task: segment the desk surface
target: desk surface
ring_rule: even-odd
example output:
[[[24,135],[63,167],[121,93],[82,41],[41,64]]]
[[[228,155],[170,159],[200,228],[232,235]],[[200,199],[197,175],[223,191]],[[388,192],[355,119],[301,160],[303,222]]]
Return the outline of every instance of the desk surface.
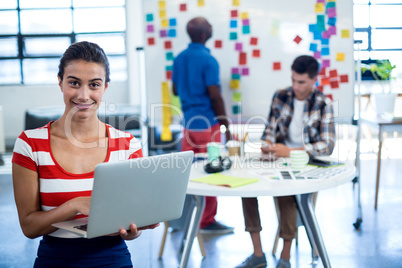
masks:
[[[363,123],[367,124],[386,125],[397,125],[402,124],[402,119],[388,120],[384,119],[380,116],[375,113],[367,112],[361,114],[360,119]]]
[[[259,178],[258,182],[238,187],[233,188],[211,185],[203,183],[193,182],[191,180],[209,175],[203,169],[205,162],[201,161],[195,162],[192,167],[187,193],[192,195],[213,196],[235,196],[246,197],[269,196],[279,196],[294,195],[319,191],[337,186],[353,179],[355,175],[355,166],[349,162],[345,164],[346,170],[338,175],[326,179],[294,180],[276,180],[269,178],[278,175],[281,170],[290,170],[288,166],[284,165],[288,159],[282,158],[274,162],[260,162],[258,157],[254,155],[254,157],[243,162],[238,158],[234,158],[232,168],[221,173],[229,176],[251,178]]]

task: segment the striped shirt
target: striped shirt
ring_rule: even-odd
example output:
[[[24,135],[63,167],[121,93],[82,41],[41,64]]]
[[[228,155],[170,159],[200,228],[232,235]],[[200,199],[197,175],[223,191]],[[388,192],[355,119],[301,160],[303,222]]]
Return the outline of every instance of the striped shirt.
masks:
[[[335,133],[334,116],[333,107],[330,100],[324,94],[317,90],[313,90],[306,99],[303,116],[303,127],[302,140],[304,148],[310,155],[330,155],[333,151],[336,137]],[[285,89],[279,90],[275,93],[273,98],[266,128],[261,139],[268,140],[272,143],[284,143],[289,133],[289,126],[293,116],[294,107],[293,106],[295,96],[291,87]]]
[[[14,148],[12,162],[19,165],[37,172],[39,180],[41,207],[42,211],[48,211],[55,208],[73,198],[83,196],[91,196],[94,177],[94,171],[82,174],[75,174],[65,171],[56,161],[51,151],[50,134],[51,121],[45,126],[40,128],[24,131],[17,139]],[[108,133],[108,149],[105,162],[112,162],[142,157],[142,151],[140,142],[129,133],[118,130],[106,124],[106,128]],[[57,230],[50,235],[54,236],[70,238],[79,237],[69,232],[61,230]],[[80,218],[79,214],[74,218]]]

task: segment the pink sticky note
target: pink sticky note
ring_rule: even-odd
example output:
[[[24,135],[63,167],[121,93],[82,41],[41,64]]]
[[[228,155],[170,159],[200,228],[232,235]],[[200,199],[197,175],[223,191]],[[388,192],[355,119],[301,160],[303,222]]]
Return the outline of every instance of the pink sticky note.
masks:
[[[231,73],[234,74],[239,74],[239,68],[232,68]]]
[[[245,67],[241,69],[241,75],[246,76],[250,75],[249,74],[249,68]]]
[[[146,30],[146,31],[150,33],[153,32],[154,32],[154,25],[147,25]]]
[[[325,3],[326,0],[317,0],[317,3]]]
[[[251,24],[249,24],[249,19],[243,19],[242,22],[243,26],[247,26]]]
[[[325,68],[330,67],[330,60],[328,59],[326,59],[322,61],[322,67]]]
[[[235,43],[235,50],[238,51],[242,51],[243,50],[242,47],[242,43]]]
[[[314,56],[312,56],[316,59],[320,59],[321,57],[321,52],[320,51],[316,51],[315,53],[314,51]]]
[[[329,18],[336,17],[336,8],[334,7],[330,8],[328,8],[326,9],[327,15]]]
[[[323,32],[322,33],[322,38],[325,39],[329,39],[331,35],[329,31],[325,31]]]
[[[336,35],[336,26],[329,26],[327,31],[328,31],[330,35]]]
[[[167,31],[165,30],[160,30],[160,37],[166,37],[167,35]]]

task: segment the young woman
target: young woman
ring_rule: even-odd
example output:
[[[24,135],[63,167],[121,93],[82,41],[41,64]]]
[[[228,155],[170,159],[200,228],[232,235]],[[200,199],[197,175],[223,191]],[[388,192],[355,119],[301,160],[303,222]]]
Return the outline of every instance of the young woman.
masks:
[[[141,235],[140,229],[152,229],[160,224],[139,228],[132,223],[129,231],[122,229],[114,235],[90,239],[81,238],[71,233],[55,228],[50,224],[88,215],[95,167],[97,163],[124,160],[143,156],[140,144],[131,134],[123,132],[101,122],[96,114],[110,80],[109,63],[103,49],[94,43],[80,42],[72,45],[67,49],[60,61],[58,75],[59,85],[65,104],[65,110],[61,118],[37,129],[23,131],[16,141],[12,162],[14,193],[21,227],[24,234],[29,238],[43,237],[40,243],[34,267],[132,267],[131,257],[124,240],[133,240]]]

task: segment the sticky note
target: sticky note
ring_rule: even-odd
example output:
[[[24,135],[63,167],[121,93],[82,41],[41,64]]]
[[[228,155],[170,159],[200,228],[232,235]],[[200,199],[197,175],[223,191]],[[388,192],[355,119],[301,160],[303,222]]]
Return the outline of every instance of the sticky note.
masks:
[[[165,67],[165,70],[168,71],[172,71],[173,70],[173,66],[171,65],[169,65]]]
[[[325,95],[332,101],[333,101],[333,96],[334,95],[330,94]]]
[[[166,60],[170,61],[168,60],[174,60],[173,52],[167,52],[166,55]]]
[[[329,47],[322,47],[321,51],[321,55],[324,56],[328,56],[330,54]]]
[[[270,35],[274,36],[278,36],[279,34],[280,21],[278,20],[273,20],[272,25],[271,23]]]
[[[318,48],[317,44],[313,43],[311,43],[309,49],[309,50],[314,52],[317,51],[317,46]]]
[[[153,19],[153,14],[149,13],[150,14],[146,14],[146,21],[148,22],[152,22],[154,18]]]
[[[327,8],[326,11],[328,18],[332,18],[337,16],[336,12],[336,8]]]
[[[319,71],[319,75],[321,75],[325,76],[326,74],[326,68],[321,68],[320,73]]]
[[[230,32],[229,39],[232,40],[237,40],[237,32]]]
[[[336,60],[339,61],[344,61],[345,59],[345,53],[337,53],[336,56]]]
[[[169,25],[169,20],[167,19],[162,19],[161,22],[161,27],[163,28],[167,28]]]
[[[281,70],[281,63],[279,62],[274,62],[273,65],[273,70],[277,70],[275,71]]]
[[[233,92],[232,97],[232,101],[235,102],[241,102],[242,98],[242,94],[239,92]]]
[[[258,38],[254,37],[251,37],[250,40],[250,45],[257,45],[258,43]]]
[[[296,37],[292,40],[297,44],[299,44],[301,42],[302,38],[300,36],[296,35]]]
[[[321,52],[319,51],[315,51],[313,57],[316,59],[320,59],[321,57]]]
[[[165,9],[166,7],[166,2],[164,1],[159,1],[158,3],[159,9]]]
[[[330,80],[330,85],[331,89],[335,89],[339,88],[339,82],[336,80],[332,80],[331,82]]]
[[[336,7],[336,3],[334,2],[328,1],[327,5],[326,3],[326,8],[332,8]]]
[[[341,75],[339,76],[341,84],[342,83],[348,83],[349,81],[348,76],[346,73],[345,75]]]
[[[166,18],[167,14],[166,16],[166,10],[162,9],[160,10],[159,11],[159,17],[162,18]]]
[[[232,74],[232,79],[235,80],[240,80],[241,76],[240,74]]]
[[[235,50],[238,51],[242,51],[243,50],[243,46],[242,43],[235,43]]]
[[[172,133],[169,127],[164,124],[163,128],[162,126],[161,141],[171,141],[172,139]]]
[[[332,35],[336,35],[336,26],[329,26],[328,29],[329,34]]]
[[[215,48],[222,48],[223,42],[222,44],[222,40],[215,40]]]
[[[172,76],[173,72],[171,71],[166,71],[166,80],[171,80],[172,78]]]
[[[318,13],[324,12],[324,8],[325,8],[323,3],[316,3],[315,6],[315,12]]]
[[[317,15],[317,31],[324,31],[325,29],[325,15]]]
[[[177,25],[177,21],[176,18],[173,18],[169,19],[169,26],[172,26],[170,27],[175,26]]]
[[[327,24],[333,26],[337,25],[336,24],[336,18],[334,17],[330,18],[328,18],[328,20]]]
[[[329,31],[323,31],[321,35],[322,37],[322,39],[328,39],[332,36],[331,35]]]
[[[323,86],[331,84],[330,83],[330,81],[328,77],[322,77],[321,80],[321,85]]]
[[[249,74],[249,68],[245,67],[241,69],[241,75],[246,76],[250,75]]]
[[[323,38],[321,40],[321,45],[329,45],[329,39]]]
[[[230,20],[230,28],[237,28],[237,20]]]
[[[317,90],[320,90],[318,91],[323,92],[323,86],[316,86]]]
[[[329,77],[332,78],[336,78],[338,75],[337,71],[335,68],[334,70],[330,70],[329,73]]]
[[[322,60],[322,67],[325,68],[330,67],[330,60],[328,59],[324,59],[326,60]]]
[[[240,18],[243,20],[248,19],[249,18],[248,13],[249,12],[241,12],[240,14]]]
[[[162,95],[166,94],[166,92],[169,92],[169,86],[168,82],[161,82]]]
[[[197,1],[198,3],[198,7],[204,7],[205,5],[205,4],[204,0],[199,0]]]
[[[166,37],[167,36],[167,32],[164,28],[163,30],[160,30],[160,37]]]
[[[237,18],[238,16],[238,11],[236,10],[231,10],[230,13],[231,14],[230,17],[233,18]]]
[[[146,30],[149,34],[150,33],[154,32],[154,25],[147,25]]]
[[[233,0],[232,3],[233,6],[240,6],[240,0]]]
[[[232,74],[239,74],[239,68],[232,68],[231,71]]]
[[[350,36],[350,31],[348,29],[345,29],[341,30],[341,37],[344,38],[349,38]]]
[[[164,44],[164,48],[167,49],[171,49],[172,47],[172,42],[170,41],[165,41]]]
[[[233,89],[239,89],[240,87],[240,80],[230,80],[230,88]]]
[[[249,34],[250,32],[250,26],[248,25],[244,25],[242,28],[242,33],[245,34]]]
[[[313,39],[316,40],[321,40],[322,39],[321,32],[317,31],[316,30],[313,34]]]
[[[309,24],[309,32],[316,32],[317,30],[317,25],[315,24]]]
[[[250,23],[249,19],[243,19],[242,21],[242,25],[245,26],[249,26],[250,24]]]
[[[235,114],[241,114],[241,106],[239,105],[233,105],[232,108],[232,113]]]
[[[187,11],[187,4],[183,3],[179,5],[179,11],[183,12]]]
[[[247,54],[244,52],[240,52],[239,55],[239,65],[246,65],[247,63]]]
[[[252,52],[252,57],[259,58],[260,56],[260,50],[258,49],[254,49]]]
[[[176,29],[169,29],[168,32],[168,37],[176,37]]]
[[[147,40],[148,45],[150,45],[150,46],[155,44],[155,38],[153,37],[149,37]]]

